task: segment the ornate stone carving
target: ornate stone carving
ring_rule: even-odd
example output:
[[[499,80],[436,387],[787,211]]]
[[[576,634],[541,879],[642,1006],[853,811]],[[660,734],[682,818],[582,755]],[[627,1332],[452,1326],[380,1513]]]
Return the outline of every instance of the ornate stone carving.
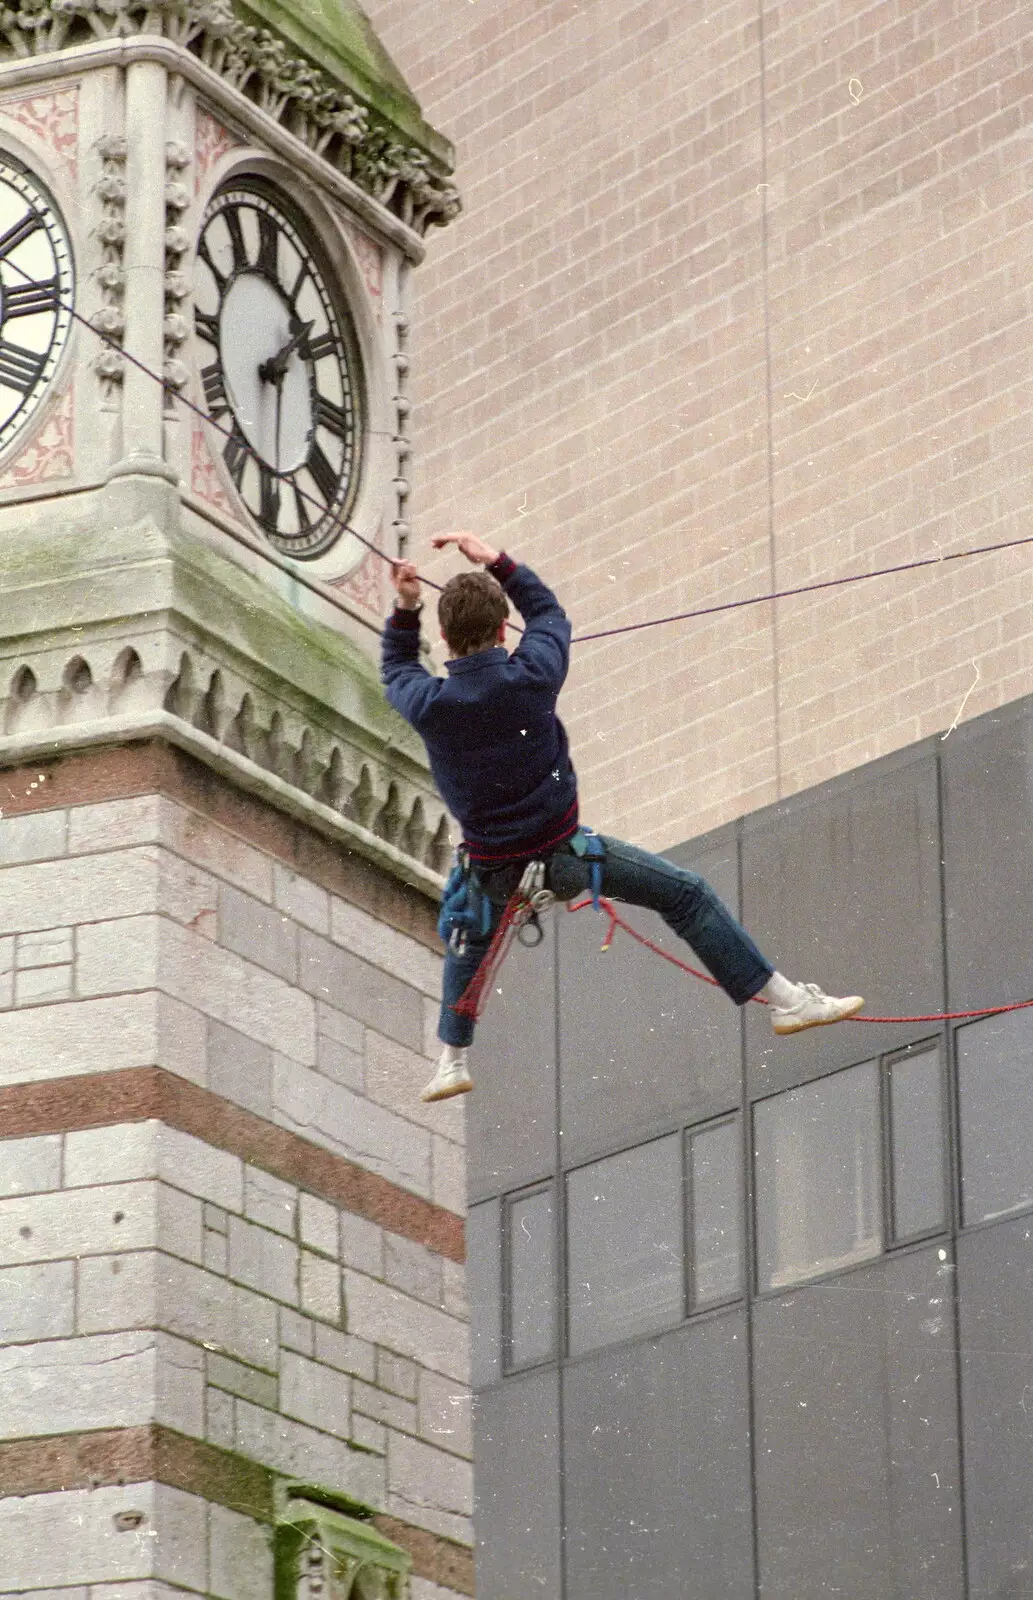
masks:
[[[24,0],[20,6],[0,3],[0,37],[10,53],[23,58],[99,38],[122,38],[138,32],[159,33],[183,46],[417,232],[450,221],[460,210],[459,194],[445,172],[437,169],[423,150],[399,142],[399,133],[388,120],[352,93],[316,63],[292,54],[285,42],[267,29],[247,25],[235,16],[230,0]]]
[[[198,497],[227,518],[236,519],[239,515],[223,489],[215,463],[208,444],[203,423],[195,417],[192,424],[191,439],[191,490]]]
[[[125,183],[126,143],[124,138],[105,134],[97,145],[102,161],[102,173],[95,190],[101,202],[101,216],[97,231],[101,246],[102,259],[97,278],[102,292],[102,306],[91,318],[92,326],[105,337],[93,362],[100,378],[104,400],[110,402],[116,387],[122,382],[125,364],[120,348],[125,329],[124,306]]]
[[[164,377],[168,390],[181,391],[190,379],[190,368],[178,357],[180,349],[190,336],[190,323],[179,308],[190,294],[190,282],[181,265],[183,257],[191,245],[191,235],[180,221],[192,202],[191,191],[183,176],[191,164],[191,153],[183,143],[173,140],[166,144],[166,182],[165,289],[166,311],[164,322]]]
[[[324,1490],[291,1490],[284,1516],[276,1531],[276,1600],[407,1600],[411,1557],[380,1534],[372,1524],[368,1509],[353,1505],[339,1511],[330,1503],[339,1498]]]
[[[195,194],[199,194],[211,169],[230,151],[241,146],[241,140],[199,104],[196,112],[194,169],[195,179]]]
[[[0,114],[19,124],[38,137],[48,148],[55,164],[69,183],[74,183],[78,170],[79,97],[78,84],[64,88],[3,101],[0,105]]]
[[[377,618],[381,617],[383,609],[381,578],[384,565],[382,557],[370,550],[356,569],[346,577],[330,581],[332,587],[347,595],[366,611]]]
[[[342,225],[355,255],[366,288],[369,293],[379,322],[381,316],[383,291],[383,255],[381,247],[366,234],[349,222],[342,220]]]
[[[427,888],[435,888],[448,863],[450,848],[448,817],[429,783],[417,784],[356,742],[346,727],[314,720],[257,678],[248,679],[196,643],[143,633],[131,642],[115,637],[39,650],[26,660],[24,650],[0,662],[0,760],[6,762],[23,752],[52,753],[84,743],[117,743],[133,737],[166,737],[283,807],[376,860],[379,854]]]
[[[411,529],[408,517],[408,503],[410,492],[409,469],[411,450],[409,435],[409,420],[411,405],[406,392],[410,364],[407,349],[410,324],[408,315],[401,310],[394,314],[395,348],[392,358],[396,380],[393,401],[396,419],[396,426],[393,441],[396,454],[396,471],[393,483],[396,506],[396,512],[393,524],[399,553],[404,553]]]
[[[70,476],[74,469],[74,388],[70,383],[59,395],[48,403],[43,423],[34,433],[29,444],[0,478],[0,489],[20,488]]]

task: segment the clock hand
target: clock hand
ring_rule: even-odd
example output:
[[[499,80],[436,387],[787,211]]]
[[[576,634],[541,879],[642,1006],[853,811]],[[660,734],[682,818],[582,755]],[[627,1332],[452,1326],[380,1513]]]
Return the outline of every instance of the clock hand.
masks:
[[[258,369],[260,378],[266,382],[273,382],[279,387],[283,382],[290,359],[302,343],[308,338],[313,326],[313,321],[298,324],[291,337],[279,352],[260,364]]]
[[[279,381],[276,385],[275,406],[275,469],[278,476],[280,472],[280,444],[283,382]]]

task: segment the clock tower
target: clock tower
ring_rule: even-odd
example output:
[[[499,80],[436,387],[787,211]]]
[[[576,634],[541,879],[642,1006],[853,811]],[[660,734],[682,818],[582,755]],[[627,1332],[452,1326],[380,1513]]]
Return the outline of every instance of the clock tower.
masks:
[[[354,0],[27,0],[0,12],[0,1386],[0,1587],[9,1592],[165,1600],[173,1594],[241,1600],[439,1600],[473,1591],[464,1283],[462,1110],[420,1106],[438,981],[435,904],[450,849],[448,821],[417,741],[379,694],[376,656],[387,561],[407,548],[410,450],[408,275],[458,208],[450,145],[430,126]]]

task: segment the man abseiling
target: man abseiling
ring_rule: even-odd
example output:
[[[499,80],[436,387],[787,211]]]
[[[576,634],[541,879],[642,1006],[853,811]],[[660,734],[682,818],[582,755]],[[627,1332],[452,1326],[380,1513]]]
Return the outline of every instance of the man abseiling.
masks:
[[[741,1006],[758,994],[770,1003],[773,1031],[784,1035],[850,1018],[864,1007],[861,996],[832,997],[813,984],[791,982],[775,969],[703,878],[658,856],[612,837],[595,838],[579,824],[577,781],[556,703],[568,669],[571,627],[554,593],[532,571],[471,533],[447,533],[431,540],[436,549],[454,544],[477,570],[462,572],[447,582],[437,603],[441,633],[451,653],[444,679],[433,675],[420,661],[420,582],[414,564],[399,560],[391,568],[398,601],[383,631],[381,673],[389,702],[423,738],[436,785],[463,831],[462,866],[486,910],[480,924],[446,946],[438,1037],[443,1045],[437,1070],[422,1094],[424,1101],[444,1100],[472,1089],[467,1057],[475,1021],[454,1008],[483,960],[506,905],[531,861],[544,861],[547,886],[557,898],[569,902],[591,885],[593,856],[601,863],[601,891],[611,899],[651,908],[688,944],[733,1002]],[[504,646],[510,599],[525,621],[524,633],[511,654]]]

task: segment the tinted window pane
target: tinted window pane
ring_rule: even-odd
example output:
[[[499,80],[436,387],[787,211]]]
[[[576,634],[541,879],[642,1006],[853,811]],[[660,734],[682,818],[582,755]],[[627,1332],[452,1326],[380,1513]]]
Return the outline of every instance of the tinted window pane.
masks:
[[[682,1319],[684,1303],[683,1277],[681,1137],[672,1135],[579,1169],[568,1176],[569,1344],[575,1355],[610,1342],[665,1328]]]
[[[510,1368],[524,1367],[549,1358],[555,1353],[554,1216],[551,1189],[513,1200],[508,1207],[509,1284],[508,1288],[509,1330],[508,1364]]]
[[[938,1229],[945,1223],[945,1203],[941,1059],[938,1047],[893,1063],[890,1068],[890,1113],[893,1185],[894,1235],[900,1240]]]
[[[741,1203],[739,1126],[737,1121],[730,1121],[689,1134],[689,1168],[693,1246],[692,1299],[697,1306],[729,1298],[739,1293],[741,1288]]]
[[[757,1195],[758,1278],[760,1288],[780,1288],[873,1256],[880,1252],[882,1231],[879,1168],[878,1082],[876,1065],[870,1062],[756,1104],[754,1112]]]
[[[1033,1015],[1027,1011],[985,1019],[960,1029],[958,1038],[963,1214],[966,1224],[989,1219],[1033,1203]]]

